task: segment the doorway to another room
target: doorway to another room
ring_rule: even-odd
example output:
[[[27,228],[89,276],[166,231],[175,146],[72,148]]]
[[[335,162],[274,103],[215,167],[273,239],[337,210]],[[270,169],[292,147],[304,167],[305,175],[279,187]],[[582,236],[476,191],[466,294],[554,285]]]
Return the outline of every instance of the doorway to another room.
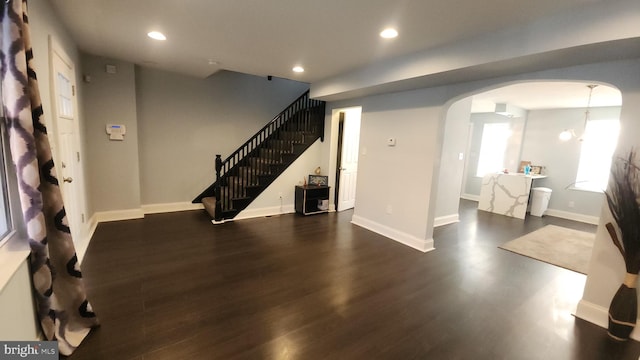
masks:
[[[56,42],[51,39],[50,44],[52,79],[51,89],[54,100],[54,143],[53,150],[57,161],[56,165],[68,223],[75,245],[84,249],[81,227],[85,221],[83,198],[83,179],[80,162],[79,129],[77,108],[75,66],[68,56]],[[82,257],[83,251],[80,251],[78,256]]]
[[[342,211],[354,208],[355,204],[359,145],[361,117],[361,107],[338,110],[338,129],[336,161],[336,168],[335,197],[336,211]]]

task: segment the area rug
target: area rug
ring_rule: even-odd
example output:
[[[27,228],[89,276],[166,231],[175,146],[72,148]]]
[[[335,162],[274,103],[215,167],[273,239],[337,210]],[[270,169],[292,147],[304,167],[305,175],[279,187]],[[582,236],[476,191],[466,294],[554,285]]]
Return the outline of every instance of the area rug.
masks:
[[[552,225],[551,224],[516,239],[503,244],[500,248],[541,261],[574,271],[584,274],[587,274],[588,267],[596,234]]]

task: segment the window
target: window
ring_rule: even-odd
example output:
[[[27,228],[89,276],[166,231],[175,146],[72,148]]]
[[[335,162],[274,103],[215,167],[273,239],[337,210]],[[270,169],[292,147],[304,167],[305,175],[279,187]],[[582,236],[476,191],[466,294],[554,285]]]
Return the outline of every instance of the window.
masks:
[[[6,174],[4,166],[4,153],[2,145],[0,142],[0,211],[0,247],[6,240],[7,236],[12,229],[10,218],[10,214],[9,209],[7,188],[6,183]]]
[[[584,190],[597,191],[602,191],[606,189],[610,171],[612,156],[616,146],[620,127],[619,120],[591,120],[587,122],[583,138],[579,163],[575,184],[575,188]]]
[[[0,106],[0,247],[7,242],[13,229],[13,225],[11,220],[9,204],[9,195],[7,189],[7,181],[5,163],[6,165],[5,156],[8,152],[7,147],[5,147],[6,141],[4,123],[4,115]]]
[[[486,123],[483,127],[482,137],[480,151],[476,176],[482,177],[488,173],[498,172],[503,169],[505,153],[508,140],[511,134],[510,125],[509,123]]]

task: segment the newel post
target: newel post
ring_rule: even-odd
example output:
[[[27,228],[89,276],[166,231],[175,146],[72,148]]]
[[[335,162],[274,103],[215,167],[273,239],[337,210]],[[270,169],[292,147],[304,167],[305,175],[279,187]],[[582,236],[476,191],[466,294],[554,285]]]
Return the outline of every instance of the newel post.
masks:
[[[215,196],[216,200],[215,209],[215,214],[214,221],[222,221],[222,214],[220,180],[220,174],[222,167],[222,163],[221,154],[216,154],[215,165],[216,177]]]

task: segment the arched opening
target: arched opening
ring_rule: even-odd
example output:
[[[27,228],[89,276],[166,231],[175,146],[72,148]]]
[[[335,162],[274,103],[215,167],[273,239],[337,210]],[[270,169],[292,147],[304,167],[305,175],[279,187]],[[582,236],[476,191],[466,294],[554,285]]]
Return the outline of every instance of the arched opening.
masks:
[[[521,164],[528,163],[547,178],[536,180],[534,185],[553,189],[546,214],[597,225],[604,198],[602,180],[606,183],[609,167],[605,160],[610,157],[615,145],[606,151],[601,143],[594,140],[586,141],[583,135],[600,126],[600,131],[595,131],[595,137],[606,140],[618,136],[615,131],[601,131],[618,125],[623,98],[617,88],[604,83],[577,81],[531,81],[503,84],[464,95],[451,101],[446,118],[434,225],[438,226],[457,221],[458,201],[479,201],[482,177],[487,171],[516,173],[522,171]],[[569,129],[575,136],[567,140],[560,140],[559,135]],[[587,85],[599,85],[591,91]]]

